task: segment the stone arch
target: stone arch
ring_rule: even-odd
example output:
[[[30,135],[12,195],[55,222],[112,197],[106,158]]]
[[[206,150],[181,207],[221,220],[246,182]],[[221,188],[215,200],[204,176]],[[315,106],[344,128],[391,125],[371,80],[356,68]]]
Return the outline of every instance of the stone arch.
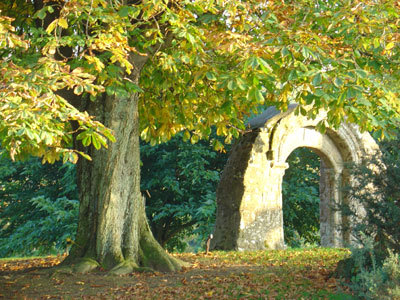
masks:
[[[285,160],[295,148],[306,147],[311,149],[321,157],[320,196],[321,202],[320,206],[321,214],[320,222],[321,240],[321,245],[334,247],[341,246],[350,241],[350,235],[342,229],[347,220],[343,218],[337,210],[332,209],[333,202],[340,203],[344,201],[340,186],[349,179],[345,169],[346,162],[361,163],[365,157],[376,151],[379,147],[368,133],[360,133],[355,125],[344,123],[338,129],[328,128],[324,134],[315,129],[318,122],[326,118],[326,113],[322,111],[313,119],[308,119],[300,115],[295,114],[296,105],[290,105],[286,112],[281,112],[271,107],[249,122],[250,131],[244,135],[233,147],[220,181],[217,191],[217,216],[212,247],[218,249],[233,250],[279,249],[284,247],[282,201],[282,195],[281,191],[283,175],[288,165]]]

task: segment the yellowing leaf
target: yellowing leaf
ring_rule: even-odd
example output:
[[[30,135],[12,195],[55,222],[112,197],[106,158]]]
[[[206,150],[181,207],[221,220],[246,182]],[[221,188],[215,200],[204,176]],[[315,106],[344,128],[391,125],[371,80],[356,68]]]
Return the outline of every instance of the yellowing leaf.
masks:
[[[54,32],[55,27],[56,28],[58,20],[57,19],[53,21],[49,24],[49,25],[46,30],[46,32],[50,34],[53,30]]]
[[[191,136],[189,131],[185,130],[183,137],[184,142],[185,141],[189,140]]]
[[[92,141],[93,145],[97,151],[98,150],[101,148],[100,140],[96,137],[98,136],[93,135],[92,137]]]
[[[387,44],[385,48],[385,50],[389,50],[393,48],[394,48],[395,45],[394,42],[391,42]]]
[[[49,54],[54,55],[56,51],[56,48],[53,46],[51,46],[48,51]]]
[[[212,72],[207,72],[206,75],[207,79],[211,81],[215,81],[217,79],[214,73]]]
[[[193,134],[190,140],[192,144],[194,144],[198,142],[199,140],[199,136],[195,134]]]
[[[212,297],[213,293],[213,291],[210,291],[205,294],[207,297]]]
[[[100,72],[104,69],[105,65],[104,64],[100,59],[95,56],[84,55],[86,56],[84,56],[88,61],[88,62],[93,64],[95,65],[95,69],[99,72]]]
[[[379,48],[380,46],[380,42],[379,38],[375,38],[373,44],[374,44],[374,48]]]
[[[74,89],[74,93],[77,95],[83,94],[82,93],[84,90],[82,86],[80,85],[76,86]]]
[[[66,19],[62,18],[61,17],[58,21],[58,25],[65,29],[69,28],[68,27],[68,24]]]

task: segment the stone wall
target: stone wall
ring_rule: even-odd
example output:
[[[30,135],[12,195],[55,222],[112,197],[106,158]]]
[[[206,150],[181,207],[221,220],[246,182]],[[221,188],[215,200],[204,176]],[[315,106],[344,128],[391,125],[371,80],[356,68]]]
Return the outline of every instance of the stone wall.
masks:
[[[284,172],[288,166],[286,159],[295,148],[306,147],[311,149],[321,157],[320,208],[321,215],[320,222],[321,242],[323,246],[337,247],[349,242],[349,236],[343,233],[341,229],[345,220],[341,216],[332,206],[347,200],[343,198],[340,188],[347,177],[343,176],[345,163],[350,162],[360,163],[367,154],[371,154],[379,148],[368,133],[360,133],[355,125],[343,124],[338,130],[330,128],[323,134],[315,129],[317,123],[325,118],[326,114],[322,111],[313,121],[295,114],[296,105],[291,105],[286,113],[281,113],[274,108],[270,108],[249,123],[252,131],[244,135],[233,147],[220,181],[217,191],[217,216],[213,239],[211,245],[213,249],[236,250],[279,249],[284,248],[282,197],[281,189]]]

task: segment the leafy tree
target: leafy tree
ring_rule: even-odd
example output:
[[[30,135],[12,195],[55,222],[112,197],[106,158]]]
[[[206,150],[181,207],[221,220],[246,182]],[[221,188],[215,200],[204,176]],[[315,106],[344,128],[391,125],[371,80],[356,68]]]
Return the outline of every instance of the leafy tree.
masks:
[[[384,135],[399,124],[399,6],[398,1],[353,1],[343,0],[321,1],[236,1],[98,0],[89,1],[81,0],[4,0],[0,4],[0,141],[14,160],[31,153],[51,162],[59,158],[75,162],[79,154],[87,158],[78,160],[77,172],[80,206],[79,223],[74,247],[65,263],[76,263],[75,270],[85,272],[100,265],[117,273],[126,273],[140,265],[163,270],[177,270],[181,263],[165,254],[153,238],[146,221],[143,199],[140,192],[139,136],[154,143],[167,140],[180,131],[184,131],[184,137],[194,142],[209,135],[214,123],[218,135],[224,135],[228,141],[244,130],[243,117],[259,105],[267,103],[284,110],[290,101],[299,102],[298,112],[313,117],[321,108],[328,111],[327,120],[319,123],[321,131],[328,125],[338,126],[345,116],[351,122],[357,122],[363,130],[380,130]],[[222,146],[216,141],[214,145],[217,149]],[[107,139],[115,142],[107,144]]]
[[[381,259],[387,257],[389,250],[396,253],[400,253],[400,229],[398,225],[398,221],[400,217],[400,188],[398,184],[400,177],[400,167],[399,163],[400,155],[400,134],[397,130],[397,138],[392,140],[380,142],[380,148],[381,154],[377,154],[360,166],[351,166],[352,186],[345,189],[346,193],[354,203],[358,203],[365,208],[364,212],[359,210],[357,205],[345,206],[344,211],[355,223],[353,230],[354,237],[361,241],[364,239],[359,234],[373,237],[377,243],[377,251],[378,255]]]
[[[209,143],[201,141],[193,145],[188,142],[182,142],[179,136],[164,144],[153,146],[147,144],[141,145],[141,158],[142,162],[141,175],[141,189],[149,195],[146,200],[146,211],[153,234],[159,243],[168,250],[184,250],[187,245],[184,240],[197,235],[199,241],[204,241],[211,232],[215,221],[216,204],[215,199],[215,191],[223,168],[227,158],[227,153],[217,153]]]
[[[71,164],[42,164],[36,157],[23,162],[14,162],[4,157],[0,157],[0,257],[18,255],[46,254],[52,251],[61,252],[65,251],[67,240],[73,238],[76,231],[78,206],[76,185],[75,166]]]
[[[215,219],[215,192],[219,177],[227,157],[226,153],[217,153],[209,143],[201,141],[196,144],[184,143],[179,136],[164,144],[152,146],[147,143],[141,145],[142,176],[141,189],[151,196],[146,199],[146,209],[151,229],[156,239],[162,246],[170,251],[177,250],[184,250],[188,236],[198,236],[198,241],[203,241],[212,230]],[[0,228],[4,228],[0,233],[0,257],[18,255],[46,254],[52,251],[60,252],[65,251],[67,240],[75,236],[78,210],[76,198],[77,198],[75,166],[71,164],[41,164],[39,160],[32,158],[26,161],[14,163],[3,157],[0,161]]]
[[[320,242],[319,229],[320,220],[319,193],[319,184],[320,178],[319,174],[320,160],[317,154],[306,148],[298,148],[290,154],[287,160],[289,167],[286,171],[283,180],[282,189],[284,224],[284,230],[285,242],[292,247],[301,246],[301,240],[306,243],[315,244]]]
[[[346,260],[340,262],[338,269],[339,275],[351,279],[351,287],[361,296],[367,299],[376,299],[379,295],[385,299],[394,299],[400,295],[398,287],[400,282],[400,229],[399,225],[400,213],[400,189],[399,185],[400,177],[400,132],[396,131],[398,138],[379,142],[381,152],[377,154],[360,166],[351,166],[352,186],[345,189],[348,195],[356,205],[345,205],[342,212],[352,220],[352,231],[354,239],[358,242],[358,247],[353,248],[351,257]],[[364,211],[358,210],[359,206],[363,207]]]

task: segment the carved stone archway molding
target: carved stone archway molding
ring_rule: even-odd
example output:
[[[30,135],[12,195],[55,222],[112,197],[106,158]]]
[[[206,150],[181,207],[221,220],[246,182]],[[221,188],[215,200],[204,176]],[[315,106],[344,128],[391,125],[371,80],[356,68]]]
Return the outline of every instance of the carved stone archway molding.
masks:
[[[281,188],[283,176],[288,165],[285,161],[294,149],[301,147],[306,147],[311,149],[321,157],[320,179],[320,223],[321,245],[328,247],[340,247],[350,242],[350,235],[342,230],[347,221],[337,210],[333,209],[334,205],[347,201],[343,196],[340,187],[349,180],[344,167],[347,162],[361,163],[365,157],[369,156],[379,149],[372,137],[367,133],[361,133],[355,125],[345,123],[341,125],[339,129],[328,128],[324,134],[315,129],[317,123],[326,117],[326,112],[321,112],[312,120],[300,115],[295,114],[296,105],[290,105],[288,110],[283,113],[271,107],[249,122],[251,131],[243,136],[233,147],[220,181],[217,191],[217,215],[212,249],[238,250],[281,249],[285,247],[283,229],[282,196]]]

